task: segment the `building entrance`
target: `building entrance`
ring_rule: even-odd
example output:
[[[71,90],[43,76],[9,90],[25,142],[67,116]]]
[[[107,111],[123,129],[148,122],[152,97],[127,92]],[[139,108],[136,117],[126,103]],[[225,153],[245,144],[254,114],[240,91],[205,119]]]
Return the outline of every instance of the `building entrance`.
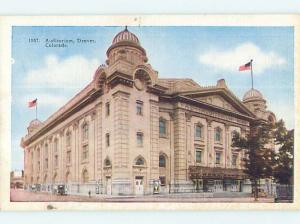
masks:
[[[143,177],[141,176],[136,176],[135,179],[135,194],[138,195],[142,195],[144,194],[143,181]]]
[[[111,181],[111,177],[106,177],[106,194],[108,195],[112,195],[112,188]]]
[[[215,180],[214,183],[214,192],[222,192],[223,190],[223,181],[221,180]]]

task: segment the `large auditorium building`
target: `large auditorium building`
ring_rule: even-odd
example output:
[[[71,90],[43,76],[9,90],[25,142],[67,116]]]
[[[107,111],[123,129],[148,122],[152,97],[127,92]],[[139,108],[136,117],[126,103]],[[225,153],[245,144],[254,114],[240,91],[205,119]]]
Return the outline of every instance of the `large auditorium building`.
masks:
[[[202,86],[190,79],[167,79],[158,77],[158,72],[154,70],[148,62],[146,51],[141,45],[139,39],[126,28],[116,35],[107,51],[107,60],[105,65],[99,66],[90,83],[65,105],[43,122],[36,120],[30,122],[27,133],[20,141],[25,153],[25,187],[30,190],[34,186],[40,190],[52,192],[60,185],[64,185],[69,194],[89,194],[126,195],[137,195],[157,193],[192,192],[249,191],[249,181],[243,171],[243,158],[246,153],[237,150],[230,145],[235,132],[245,135],[256,120],[260,119],[275,121],[275,115],[266,109],[266,101],[258,90],[250,89],[241,100],[230,91],[223,79],[219,80],[214,86]]]

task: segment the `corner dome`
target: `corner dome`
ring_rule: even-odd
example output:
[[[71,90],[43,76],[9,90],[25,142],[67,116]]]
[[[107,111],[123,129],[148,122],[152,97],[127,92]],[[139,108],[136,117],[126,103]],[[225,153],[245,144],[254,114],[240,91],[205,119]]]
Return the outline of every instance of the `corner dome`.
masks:
[[[245,93],[243,97],[243,101],[254,100],[264,100],[263,96],[258,90],[251,88],[253,89],[251,89]]]
[[[36,127],[42,124],[42,122],[37,119],[32,120],[29,124],[29,127]]]
[[[137,36],[129,31],[128,32],[127,25],[124,30],[118,33],[114,38],[112,43],[113,45],[121,42],[129,42],[134,43],[138,45],[140,45],[139,38],[138,40]]]

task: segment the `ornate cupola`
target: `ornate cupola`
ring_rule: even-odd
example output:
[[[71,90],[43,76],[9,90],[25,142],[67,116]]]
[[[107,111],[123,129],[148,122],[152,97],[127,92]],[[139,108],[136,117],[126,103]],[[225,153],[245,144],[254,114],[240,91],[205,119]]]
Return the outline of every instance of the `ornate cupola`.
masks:
[[[264,98],[262,94],[257,90],[253,88],[248,91],[245,94],[243,98],[243,103],[247,106],[249,110],[253,112],[256,116],[258,118],[270,121],[273,123],[276,121],[276,117],[273,112],[267,110],[267,102]]]
[[[40,120],[36,119],[32,120],[29,124],[28,128],[27,128],[29,136],[31,133],[32,133],[42,125],[42,122]]]
[[[145,49],[141,45],[139,40],[137,36],[129,31],[126,26],[124,30],[120,32],[114,37],[111,45],[106,52],[107,56],[106,64],[99,67],[95,73],[94,78],[97,88],[101,89],[103,94],[109,92],[109,90],[120,84],[135,88],[141,91],[153,91],[160,92],[164,90],[163,87],[159,86],[156,82],[158,78],[158,72],[154,70],[148,62]]]
[[[243,98],[243,102],[251,111],[255,113],[256,112],[259,110],[260,111],[265,111],[266,109],[266,100],[264,99],[262,94],[257,90],[253,88],[252,88],[244,94]]]
[[[145,49],[141,46],[139,40],[136,35],[130,32],[126,26],[124,30],[120,32],[113,38],[112,45],[108,48],[107,53],[106,52],[108,58],[106,62],[108,64],[107,65],[111,66],[116,63],[120,61],[124,61],[133,65],[138,65],[146,63],[148,60],[147,58]]]

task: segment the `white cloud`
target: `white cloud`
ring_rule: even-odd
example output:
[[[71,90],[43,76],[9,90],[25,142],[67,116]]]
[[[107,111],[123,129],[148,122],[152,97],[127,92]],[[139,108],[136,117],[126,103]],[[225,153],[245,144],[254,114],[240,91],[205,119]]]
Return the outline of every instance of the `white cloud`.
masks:
[[[276,53],[272,51],[265,52],[253,43],[249,42],[245,43],[239,45],[234,48],[228,50],[212,49],[199,56],[200,63],[211,66],[215,68],[232,72],[237,72],[240,65],[242,65],[248,62],[253,58],[253,70],[255,74],[261,74],[267,69],[273,66],[280,66],[285,64],[286,60],[282,57]]]
[[[30,70],[26,75],[24,81],[24,85],[28,86],[29,90],[26,94],[21,97],[14,99],[23,106],[27,106],[27,102],[36,98],[38,99],[38,107],[42,109],[43,111],[51,113],[63,106],[77,93],[85,87],[92,79],[95,72],[99,65],[99,61],[96,59],[89,59],[79,55],[72,56],[64,59],[60,59],[55,55],[49,55],[44,58],[42,66],[38,69]]]
[[[55,55],[49,55],[44,58],[44,66],[34,70],[29,71],[26,76],[25,81],[25,85],[29,85],[33,88],[70,88],[68,87],[77,88],[81,88],[83,87],[92,80],[93,75],[100,63],[97,59],[88,59],[80,55],[71,56],[65,59],[61,60]]]

